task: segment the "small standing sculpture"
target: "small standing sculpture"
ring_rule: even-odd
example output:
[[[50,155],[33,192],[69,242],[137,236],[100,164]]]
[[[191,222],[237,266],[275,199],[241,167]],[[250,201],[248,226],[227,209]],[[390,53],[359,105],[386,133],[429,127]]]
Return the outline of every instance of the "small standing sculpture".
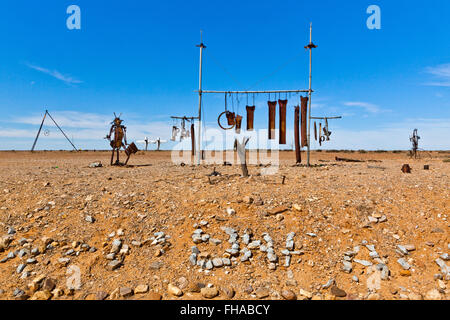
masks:
[[[413,134],[410,138],[410,140],[412,143],[411,157],[414,156],[414,158],[417,158],[417,152],[419,148],[419,141],[420,137],[418,135],[418,129],[414,129]]]
[[[112,124],[109,134],[106,137],[110,142],[111,147],[113,148],[112,152],[111,161],[111,165],[121,165],[119,161],[119,151],[122,146],[125,150],[127,145],[126,132],[126,127],[122,125],[123,120],[120,119],[120,114],[118,118],[114,112],[115,118],[111,124]],[[117,153],[117,158],[114,164],[113,162],[115,150]],[[110,138],[113,133],[114,135],[113,139]],[[127,161],[128,163],[128,158]]]

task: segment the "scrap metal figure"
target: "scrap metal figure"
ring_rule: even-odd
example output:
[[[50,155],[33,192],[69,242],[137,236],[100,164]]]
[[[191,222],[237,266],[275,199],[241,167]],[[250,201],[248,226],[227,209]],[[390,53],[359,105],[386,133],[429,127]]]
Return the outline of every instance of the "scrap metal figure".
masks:
[[[127,145],[126,132],[126,127],[122,125],[123,120],[119,119],[121,115],[117,116],[114,112],[115,119],[111,123],[112,125],[110,129],[109,135],[106,136],[105,139],[108,139],[112,148],[111,165],[122,165],[119,161],[119,151],[122,146],[125,150]],[[115,150],[117,153],[117,158],[114,164],[113,162]],[[111,134],[115,135],[111,141]],[[128,158],[127,161],[128,163]]]
[[[412,142],[412,146],[411,157],[414,156],[414,158],[417,158],[417,152],[419,148],[418,146],[420,137],[419,138],[418,133],[417,135],[418,129],[414,129],[413,134],[414,135],[410,137],[410,141]]]

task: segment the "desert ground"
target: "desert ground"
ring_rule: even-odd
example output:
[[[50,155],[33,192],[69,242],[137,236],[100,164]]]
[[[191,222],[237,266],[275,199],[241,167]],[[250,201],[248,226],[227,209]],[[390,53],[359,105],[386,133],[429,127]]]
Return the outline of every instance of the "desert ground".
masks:
[[[172,163],[170,152],[140,152],[132,156],[127,167],[111,167],[109,152],[0,152],[0,299],[153,299],[242,299],[387,300],[450,299],[449,239],[450,193],[450,152],[420,153],[420,159],[411,159],[406,152],[312,152],[312,168],[296,165],[294,152],[282,152],[279,171],[272,175],[261,174],[265,166],[249,165],[249,177],[241,177],[240,165],[182,165]],[[401,172],[402,164],[410,164],[412,173]],[[336,161],[336,157],[355,159],[363,162]],[[101,161],[103,167],[89,167],[92,163]]]

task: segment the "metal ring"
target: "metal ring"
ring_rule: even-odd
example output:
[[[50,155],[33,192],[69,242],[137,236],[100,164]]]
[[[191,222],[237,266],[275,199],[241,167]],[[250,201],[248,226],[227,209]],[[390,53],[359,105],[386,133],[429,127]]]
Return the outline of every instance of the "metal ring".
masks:
[[[223,127],[220,122],[221,117],[225,114],[229,113],[229,111],[225,111],[221,113],[218,118],[218,123],[219,127],[223,129],[224,130],[230,130],[234,128],[236,123],[228,128]]]

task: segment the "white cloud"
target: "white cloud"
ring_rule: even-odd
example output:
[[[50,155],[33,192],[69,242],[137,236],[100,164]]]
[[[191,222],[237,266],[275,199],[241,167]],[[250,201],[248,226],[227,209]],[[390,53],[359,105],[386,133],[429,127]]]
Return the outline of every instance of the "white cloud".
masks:
[[[70,85],[83,83],[82,82],[82,81],[75,79],[72,77],[67,75],[63,75],[63,74],[56,70],[51,70],[38,66],[30,64],[27,64],[28,67],[35,70],[49,75]]]
[[[421,137],[419,147],[428,150],[450,150],[450,142],[447,137],[450,130],[450,119],[418,118],[411,118],[400,122],[386,124],[375,128],[359,130],[340,127],[338,123],[331,125],[330,129],[333,133],[330,141],[319,146],[318,142],[313,140],[312,149],[357,149],[378,150],[410,149],[409,137],[414,129],[417,128]],[[109,149],[108,142],[103,139],[109,131],[112,115],[66,111],[50,113],[78,148],[85,149]],[[8,121],[8,127],[2,125],[0,132],[0,149],[29,150],[35,137],[43,115],[18,118]],[[143,121],[131,118],[124,118],[124,125],[128,127],[127,134],[128,142],[142,140],[145,136],[154,139],[159,137],[165,140],[170,140],[171,130],[171,121]],[[46,119],[44,129],[50,130],[50,136],[41,135],[37,145],[37,149],[71,149],[70,145],[65,139],[50,119]],[[208,132],[208,142],[203,137],[205,146],[210,145],[209,149],[222,147],[232,148],[234,137],[234,130],[227,131],[219,130],[216,124],[210,123],[202,133]],[[267,131],[263,130],[254,133],[249,146],[254,147],[258,145],[262,148],[267,145]],[[280,147],[283,149],[293,147],[293,128],[287,128],[287,144]],[[176,143],[170,142],[162,145],[162,149],[171,149]],[[183,141],[183,148],[187,150],[190,148],[190,139]],[[219,136],[212,137],[215,131]],[[242,135],[246,135],[245,130]],[[22,128],[25,124],[26,128]]]
[[[450,63],[446,64],[442,64],[434,67],[427,67],[425,70],[426,73],[433,75],[436,79],[436,81],[426,83],[426,85],[430,86],[449,87],[450,87]]]
[[[367,112],[374,113],[379,113],[383,111],[380,107],[374,104],[365,102],[344,102],[343,104],[346,106],[353,107],[357,107],[365,109]]]
[[[103,139],[109,132],[110,126],[113,116],[109,115],[71,111],[50,112],[53,118],[66,134],[69,138],[74,140],[76,147],[84,149],[109,149],[107,141]],[[21,149],[16,145],[31,145],[41,123],[43,114],[26,117],[22,117],[14,118],[8,121],[8,128],[0,130],[0,141],[1,149]],[[171,126],[169,122],[159,121],[148,121],[148,122],[125,118],[123,123],[127,128],[127,139],[129,143],[137,140],[141,140],[146,137],[153,138],[160,138],[165,140],[169,140],[171,132]],[[45,136],[42,131],[39,139],[38,148],[59,149],[59,142],[64,147],[68,143],[62,134],[49,117],[47,116],[42,130],[49,130],[49,135]],[[28,126],[25,130],[16,126],[24,126]],[[7,141],[12,138],[15,141]]]

